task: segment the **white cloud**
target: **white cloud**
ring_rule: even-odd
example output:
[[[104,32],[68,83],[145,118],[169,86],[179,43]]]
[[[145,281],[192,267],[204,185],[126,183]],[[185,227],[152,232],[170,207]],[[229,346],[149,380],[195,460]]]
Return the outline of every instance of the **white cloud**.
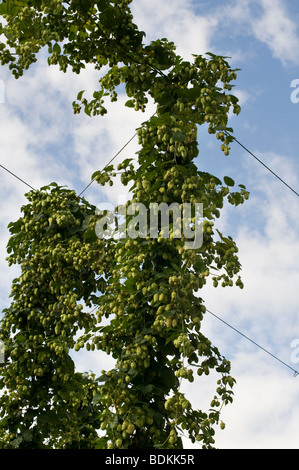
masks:
[[[251,24],[253,32],[257,39],[265,43],[271,50],[275,58],[281,60],[283,64],[293,63],[298,65],[299,61],[298,55],[299,39],[297,32],[297,25],[290,17],[286,7],[286,3],[281,0],[262,0],[261,5],[263,9],[263,15],[259,18],[255,17]]]
[[[162,2],[159,0],[153,0],[149,2],[145,0],[140,0],[132,5],[132,9],[136,23],[140,30],[144,30],[147,34],[146,41],[149,41],[165,37],[174,42],[177,47],[177,53],[186,59],[190,60],[193,54],[204,54],[210,50],[210,43],[218,23],[217,18],[213,15],[201,16],[196,14],[193,2],[189,0],[166,2]]]
[[[296,431],[299,412],[297,405],[297,387],[296,379],[276,369],[270,370],[270,362],[267,363],[268,367],[261,368],[258,362],[254,362],[255,370],[248,370],[246,357],[243,361],[239,363],[242,368],[242,372],[235,387],[235,396],[233,404],[224,409],[223,418],[226,424],[226,429],[216,433],[218,447],[228,449],[292,449],[297,448],[296,437]],[[254,360],[262,360],[257,355]]]
[[[259,41],[265,44],[272,53],[275,58],[281,61],[284,65],[291,64],[298,65],[299,61],[297,52],[299,44],[299,37],[297,31],[297,25],[291,16],[288,10],[286,1],[282,0],[236,0],[235,2],[225,6],[225,8],[218,11],[217,15],[219,19],[226,27],[233,28],[234,34],[248,34],[252,35]],[[242,57],[248,57],[247,54]]]

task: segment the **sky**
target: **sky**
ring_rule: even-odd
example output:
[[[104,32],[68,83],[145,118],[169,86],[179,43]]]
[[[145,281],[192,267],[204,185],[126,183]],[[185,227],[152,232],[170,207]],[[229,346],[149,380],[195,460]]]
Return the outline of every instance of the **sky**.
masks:
[[[225,429],[216,432],[216,447],[220,449],[298,449],[299,379],[290,368],[299,370],[298,272],[299,248],[299,198],[294,192],[236,142],[232,144],[230,156],[225,157],[219,147],[219,142],[203,126],[199,131],[199,148],[198,167],[219,177],[230,176],[239,184],[245,184],[250,193],[250,199],[236,208],[225,205],[217,226],[226,235],[232,236],[238,244],[244,290],[237,287],[213,288],[209,282],[200,294],[209,310],[256,343],[249,340],[207,312],[203,322],[203,331],[232,364],[232,374],[236,380],[233,403],[223,409],[222,418],[226,425]],[[239,69],[234,93],[238,96],[242,110],[238,116],[231,117],[229,123],[237,140],[298,193],[299,189],[299,133],[299,4],[293,0],[230,0],[226,1],[178,0],[167,2],[160,0],[133,0],[132,9],[135,23],[146,33],[146,41],[166,37],[176,44],[178,54],[190,61],[193,54],[211,53],[227,56],[231,65]],[[6,68],[0,68],[0,163],[36,189],[53,181],[81,192],[90,181],[91,174],[105,165],[135,133],[135,129],[153,113],[154,108],[150,105],[145,115],[123,106],[127,97],[120,95],[117,103],[109,104],[106,117],[90,118],[84,114],[74,115],[71,104],[79,91],[85,89],[91,93],[98,88],[99,75],[89,67],[81,75],[64,74],[54,67],[48,67],[45,54],[41,54],[40,60],[18,80],[14,79]],[[11,282],[19,273],[18,267],[8,267],[6,260],[6,245],[9,238],[8,223],[19,218],[21,206],[26,203],[25,194],[29,188],[0,167],[1,212],[0,217],[0,311],[9,306]],[[210,375],[183,386],[182,390],[195,408],[207,410],[214,393],[217,377]],[[99,372],[113,364],[112,359],[96,352],[80,352],[73,355],[78,370]],[[96,205],[106,201],[115,203],[120,193],[125,194],[121,186],[102,188],[95,184],[87,189],[83,196]],[[116,163],[127,157],[133,157],[138,149],[137,141],[133,140],[117,158]],[[184,436],[184,447],[191,449],[199,448]]]

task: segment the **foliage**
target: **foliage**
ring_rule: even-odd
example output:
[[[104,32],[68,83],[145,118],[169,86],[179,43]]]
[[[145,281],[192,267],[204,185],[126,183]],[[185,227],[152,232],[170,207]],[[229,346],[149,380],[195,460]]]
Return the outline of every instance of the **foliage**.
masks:
[[[155,236],[142,232],[132,216],[136,237],[98,237],[97,226],[104,215],[73,191],[53,184],[27,194],[28,201],[19,220],[10,224],[9,264],[19,263],[22,275],[13,281],[11,306],[4,311],[0,335],[6,346],[6,363],[1,366],[1,388],[0,407],[3,418],[0,425],[1,447],[10,448],[182,448],[182,431],[194,442],[201,441],[204,448],[214,446],[214,425],[219,424],[222,405],[232,402],[232,388],[235,381],[230,374],[230,364],[200,331],[206,307],[198,293],[211,276],[215,285],[243,287],[239,274],[241,268],[235,242],[218,231],[215,226],[225,199],[235,207],[249,197],[243,184],[234,192],[235,182],[228,176],[222,180],[197,168],[196,161],[198,154],[197,126],[207,124],[209,134],[215,134],[225,155],[229,154],[232,129],[227,127],[229,112],[240,113],[237,97],[230,93],[237,75],[225,58],[209,53],[204,56],[194,55],[193,63],[185,61],[175,53],[175,45],[164,38],[144,45],[144,35],[133,23],[128,0],[69,0],[28,1],[3,1],[0,11],[7,24],[0,28],[8,44],[0,44],[1,65],[7,64],[17,79],[36,60],[38,52],[46,45],[49,53],[48,64],[57,64],[63,72],[69,67],[78,74],[87,63],[104,72],[99,81],[100,86],[89,101],[81,91],[73,103],[74,113],[80,113],[82,107],[89,116],[106,114],[105,97],[116,102],[119,85],[124,84],[128,97],[127,106],[144,111],[150,98],[156,105],[156,113],[137,130],[140,147],[137,165],[128,158],[115,169],[112,165],[91,175],[98,184],[113,184],[116,171],[121,172],[122,183],[130,186],[131,200],[126,204],[142,203],[150,213],[151,204],[189,204],[203,203],[202,225],[203,239],[201,246],[186,250],[186,237],[176,235],[174,215],[169,217],[169,237],[164,237],[160,223]],[[181,390],[181,380],[194,381],[194,373],[208,375],[212,369],[219,374],[215,395],[207,412],[194,409]],[[115,360],[115,367],[99,376],[77,373],[69,352],[83,348],[108,352]],[[194,212],[190,227],[195,231],[197,222]],[[119,206],[115,211],[116,221],[122,212]]]

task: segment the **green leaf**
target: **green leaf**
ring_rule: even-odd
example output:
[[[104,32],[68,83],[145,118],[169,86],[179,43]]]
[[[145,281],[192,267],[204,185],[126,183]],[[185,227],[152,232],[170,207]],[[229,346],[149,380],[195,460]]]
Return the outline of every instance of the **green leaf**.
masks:
[[[53,182],[48,185],[44,186],[39,189],[42,191],[46,191],[51,189],[51,187],[57,187],[58,189],[58,184],[55,182]]]
[[[23,333],[20,332],[16,334],[14,338],[17,343],[21,343],[25,341],[26,339],[26,338]]]
[[[173,140],[179,142],[184,142],[186,138],[186,135],[179,131],[177,132],[175,132],[172,136]]]
[[[222,241],[229,245],[230,246],[231,246],[232,240],[231,238],[224,237],[222,233],[217,229],[216,230]]]
[[[229,127],[222,125],[218,125],[220,126],[216,126],[213,128],[217,131],[222,131],[233,132],[233,129]]]
[[[116,14],[116,13],[118,10],[116,8],[112,7],[108,4],[107,3],[107,8],[101,15],[101,22],[104,26],[105,28],[109,29],[113,29],[117,23]]]
[[[135,106],[134,100],[128,100],[125,104],[125,106],[130,108],[134,108]]]
[[[154,388],[154,385],[152,384],[147,384],[145,385],[139,385],[138,387],[143,394],[145,395],[152,392]]]
[[[101,170],[98,170],[92,174],[91,179],[93,180],[98,176],[103,173],[102,172]]]
[[[106,172],[110,172],[114,171],[114,165],[112,165],[114,164],[110,165],[104,168],[105,173]]]
[[[45,411],[47,412],[42,412],[38,415],[37,420],[38,424],[42,424],[51,423],[55,422],[56,418],[55,413],[54,413],[50,411]]]
[[[54,52],[58,54],[62,53],[61,52],[61,48],[59,44],[57,43],[55,43],[53,47],[53,52]]]
[[[133,158],[125,158],[127,159],[123,160],[122,164],[124,168],[128,166],[131,161],[133,161]]]
[[[7,1],[2,1],[0,5],[0,15],[7,14],[13,16],[15,16],[21,8],[28,4],[28,0],[19,1],[5,0]]]
[[[94,395],[94,396],[92,400],[92,402],[94,405],[98,403],[102,397],[102,396],[101,394],[98,394]]]
[[[25,442],[26,440],[27,442],[32,440],[33,432],[32,430],[28,429],[26,429],[26,430],[22,432],[22,436]]]
[[[92,111],[90,106],[86,105],[88,106],[85,106],[84,111],[90,118],[91,116],[91,111]]]
[[[80,101],[81,101],[83,95],[85,91],[86,90],[83,90],[79,92],[77,96],[77,100]]]
[[[184,93],[186,97],[190,100],[194,100],[199,97],[201,96],[201,92],[202,86],[196,86],[194,87],[183,91],[182,96]]]
[[[97,440],[95,445],[95,449],[107,449],[107,447],[108,437],[102,437]]]
[[[208,56],[215,58],[213,57],[218,57],[213,53],[209,52],[206,52],[206,55],[210,55]]]
[[[20,443],[23,441],[23,437],[19,436],[17,437],[13,440],[11,442],[11,446],[14,448],[18,448]]]
[[[226,184],[226,185],[231,187],[235,185],[235,183],[233,179],[227,176],[226,175],[223,179],[225,184]]]
[[[231,100],[231,101],[233,104],[237,104],[239,101],[239,99],[234,95],[227,95],[230,96]]]
[[[234,193],[234,203],[236,206],[243,203],[243,198],[240,193]]]
[[[93,93],[93,97],[98,100],[101,98],[102,98],[103,94],[103,93],[102,89],[101,91],[96,91]],[[78,97],[77,99],[79,99]]]

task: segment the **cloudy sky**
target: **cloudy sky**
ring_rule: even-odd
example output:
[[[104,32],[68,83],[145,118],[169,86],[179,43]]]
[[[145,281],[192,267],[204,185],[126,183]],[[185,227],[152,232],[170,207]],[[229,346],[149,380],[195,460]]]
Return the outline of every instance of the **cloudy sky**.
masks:
[[[291,187],[299,193],[298,132],[299,106],[299,5],[293,0],[234,0],[209,2],[204,0],[175,0],[168,2],[161,0],[134,0],[132,9],[138,26],[147,33],[146,41],[166,37],[175,42],[179,54],[189,60],[193,54],[214,53],[231,57],[231,65],[240,68],[235,90],[243,111],[229,122],[237,139]],[[295,194],[239,145],[234,143],[229,157],[225,157],[219,148],[219,142],[203,128],[199,132],[199,168],[221,177],[229,175],[239,184],[245,184],[250,193],[250,200],[238,208],[225,207],[218,226],[227,235],[233,236],[238,245],[245,288],[213,288],[208,284],[201,294],[208,309],[294,369],[299,369],[299,349],[298,298],[299,272],[297,266],[299,259],[299,198]],[[0,163],[36,188],[54,181],[74,189],[79,193],[90,181],[91,174],[104,166],[134,134],[136,128],[146,117],[124,107],[125,97],[110,105],[108,115],[103,118],[88,118],[85,114],[73,116],[71,104],[80,90],[96,90],[99,76],[89,68],[79,76],[61,73],[54,67],[49,68],[45,56],[17,82],[5,68],[0,69]],[[299,377],[294,377],[291,370],[207,312],[203,325],[204,332],[232,363],[232,374],[237,380],[234,403],[223,410],[226,429],[216,433],[216,446],[221,449],[298,448],[299,392]],[[0,220],[0,311],[8,306],[11,282],[18,272],[16,267],[9,268],[5,260],[9,221],[19,218],[21,205],[25,203],[26,186],[0,167],[1,215]],[[200,378],[183,389],[195,407],[207,409],[214,392],[215,377]],[[78,369],[99,371],[110,366],[112,360],[94,353],[79,353],[74,355]],[[118,195],[114,189],[101,191],[95,183],[83,195],[96,205],[108,200],[115,204]],[[116,161],[133,156],[139,147],[134,139]],[[186,448],[196,448],[186,439]],[[148,108],[147,117],[154,109]]]

